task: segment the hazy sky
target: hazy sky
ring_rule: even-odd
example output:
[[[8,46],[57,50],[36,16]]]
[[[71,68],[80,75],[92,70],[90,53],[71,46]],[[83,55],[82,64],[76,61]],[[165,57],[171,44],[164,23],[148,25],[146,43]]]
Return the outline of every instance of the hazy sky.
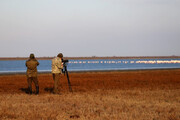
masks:
[[[39,57],[46,56],[55,56],[61,51],[65,56],[97,56],[159,56],[180,55],[180,0],[0,0],[0,57],[25,57],[32,53]]]

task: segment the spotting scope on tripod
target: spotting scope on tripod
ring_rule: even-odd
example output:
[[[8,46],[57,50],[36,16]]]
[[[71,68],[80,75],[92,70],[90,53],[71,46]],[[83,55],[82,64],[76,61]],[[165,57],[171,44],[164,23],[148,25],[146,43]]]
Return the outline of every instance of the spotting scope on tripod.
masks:
[[[68,82],[69,90],[71,92],[73,92],[71,87],[71,83],[70,82],[68,73],[67,68],[67,62],[68,64],[69,60],[63,60],[62,58],[63,66],[63,70],[62,70],[65,76],[65,74],[66,74]]]

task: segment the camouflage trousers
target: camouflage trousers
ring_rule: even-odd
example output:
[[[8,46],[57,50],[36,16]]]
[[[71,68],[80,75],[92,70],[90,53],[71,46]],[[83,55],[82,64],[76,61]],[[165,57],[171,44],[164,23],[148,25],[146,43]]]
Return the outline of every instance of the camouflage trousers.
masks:
[[[53,93],[57,94],[56,93],[58,94],[60,91],[59,92],[60,88],[60,75],[62,74],[59,73],[55,73],[57,74],[53,74],[54,85],[53,92]]]
[[[28,87],[31,94],[32,92],[32,82],[33,82],[36,88],[36,93],[38,94],[39,93],[39,89],[38,78],[36,77],[27,77]]]

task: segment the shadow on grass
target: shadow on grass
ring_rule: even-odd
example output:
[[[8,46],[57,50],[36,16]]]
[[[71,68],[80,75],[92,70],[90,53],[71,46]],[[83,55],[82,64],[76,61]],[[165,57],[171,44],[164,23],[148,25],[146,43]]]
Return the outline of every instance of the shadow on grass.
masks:
[[[53,88],[49,87],[47,87],[43,89],[47,92],[53,93]]]
[[[29,89],[27,88],[20,88],[21,91],[27,94],[29,94]]]

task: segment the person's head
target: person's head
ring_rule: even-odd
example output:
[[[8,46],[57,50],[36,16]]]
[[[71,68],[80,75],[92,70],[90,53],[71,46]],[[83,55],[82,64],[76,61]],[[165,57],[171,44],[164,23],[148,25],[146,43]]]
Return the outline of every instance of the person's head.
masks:
[[[33,53],[31,53],[29,58],[31,59],[35,59],[35,57]]]
[[[62,58],[63,58],[63,54],[61,53],[60,52],[57,56],[57,57]]]

